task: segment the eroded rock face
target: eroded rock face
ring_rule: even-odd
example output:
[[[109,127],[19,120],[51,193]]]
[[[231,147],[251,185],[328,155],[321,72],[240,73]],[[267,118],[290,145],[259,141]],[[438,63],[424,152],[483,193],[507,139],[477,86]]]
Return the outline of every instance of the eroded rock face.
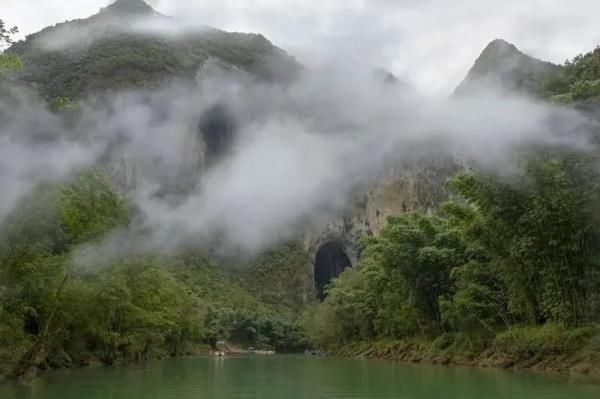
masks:
[[[447,180],[453,175],[467,167],[465,163],[457,158],[447,158],[441,157],[437,159],[425,161],[407,166],[402,166],[389,170],[366,195],[365,202],[365,209],[366,219],[374,235],[378,235],[384,226],[388,217],[394,216],[413,211],[423,211],[430,214],[434,212],[442,202],[446,200],[449,194],[446,185]]]
[[[120,193],[127,195],[145,186],[152,186],[154,194],[162,196],[171,195],[175,196],[186,193],[194,189],[201,175],[206,170],[206,146],[195,124],[190,122],[189,126],[184,127],[184,133],[165,150],[168,154],[164,157],[158,157],[150,151],[144,152],[138,144],[132,143],[130,138],[121,142],[115,141],[108,149],[100,161],[100,165],[106,170]]]
[[[233,143],[237,129],[234,119],[223,107],[217,105],[202,114],[187,127],[178,143],[170,150],[175,153],[168,157],[168,162],[164,159],[153,159],[151,154],[140,153],[138,149],[125,143],[116,143],[110,147],[101,162],[120,192],[124,194],[129,194],[140,188],[140,184],[146,182],[157,185],[156,190],[158,195],[179,195],[186,194],[195,189],[203,174],[216,162],[228,153]]]
[[[357,199],[352,207],[332,218],[322,229],[309,231],[304,236],[304,244],[316,263],[316,256],[320,248],[329,242],[335,242],[339,244],[353,265],[360,261],[361,249],[361,239],[365,236],[377,236],[385,226],[387,218],[391,216],[397,216],[407,212],[415,211],[434,212],[450,195],[446,185],[447,180],[456,173],[468,168],[467,163],[459,158],[445,157],[416,162],[411,165],[400,165],[390,169],[380,176],[368,191]]]

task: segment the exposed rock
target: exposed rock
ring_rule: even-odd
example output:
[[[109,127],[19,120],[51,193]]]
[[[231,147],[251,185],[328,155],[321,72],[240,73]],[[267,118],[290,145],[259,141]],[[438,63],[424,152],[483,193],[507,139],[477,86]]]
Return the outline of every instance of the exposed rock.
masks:
[[[354,205],[336,217],[332,218],[322,229],[309,231],[305,234],[303,242],[314,260],[319,249],[329,242],[336,242],[341,246],[354,266],[359,260],[361,252],[361,239],[365,236],[377,236],[383,228],[388,217],[400,215],[404,213],[417,210],[431,213],[435,211],[441,203],[448,199],[450,194],[446,187],[446,183],[449,178],[460,171],[468,168],[467,162],[459,158],[445,157],[441,156],[435,159],[418,160],[410,164],[400,164],[394,168],[390,169],[376,180],[370,188],[355,201]]]

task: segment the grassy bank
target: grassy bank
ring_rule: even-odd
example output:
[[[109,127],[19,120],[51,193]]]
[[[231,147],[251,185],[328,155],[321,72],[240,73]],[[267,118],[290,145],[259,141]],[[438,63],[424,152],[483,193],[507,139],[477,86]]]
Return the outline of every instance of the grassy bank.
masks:
[[[558,325],[550,324],[539,327],[518,327],[502,333],[491,339],[469,337],[462,334],[445,334],[434,340],[415,338],[404,340],[380,340],[369,342],[358,342],[342,346],[335,353],[340,356],[401,361],[416,363],[424,363],[538,371],[556,373],[600,380],[600,325],[590,325],[574,329],[567,329]]]

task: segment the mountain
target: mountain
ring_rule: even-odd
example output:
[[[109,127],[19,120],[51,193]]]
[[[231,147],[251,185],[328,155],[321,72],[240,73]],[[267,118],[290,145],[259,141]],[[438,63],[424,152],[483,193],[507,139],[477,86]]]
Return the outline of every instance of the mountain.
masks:
[[[150,6],[142,0],[118,0],[113,3],[107,7],[102,9],[101,13],[107,14],[112,13],[119,15],[134,14],[134,15],[147,14],[157,14],[157,12]]]
[[[195,78],[197,71],[211,60],[223,68],[247,73],[259,80],[285,82],[294,78],[301,67],[294,59],[259,34],[231,33],[207,27],[200,30],[188,31],[181,29],[177,20],[160,14],[142,0],[119,0],[89,18],[65,22],[45,29],[12,46],[8,51],[19,56],[25,65],[20,75],[21,80],[33,86],[45,99],[64,98],[77,99],[93,93],[98,93],[130,87],[154,87],[172,78]]]
[[[513,90],[531,93],[539,93],[547,79],[560,71],[560,67],[554,64],[536,59],[525,54],[512,44],[500,39],[496,39],[489,43],[475,62],[465,78],[455,90],[455,95],[463,95],[487,90],[491,87],[509,91]]]

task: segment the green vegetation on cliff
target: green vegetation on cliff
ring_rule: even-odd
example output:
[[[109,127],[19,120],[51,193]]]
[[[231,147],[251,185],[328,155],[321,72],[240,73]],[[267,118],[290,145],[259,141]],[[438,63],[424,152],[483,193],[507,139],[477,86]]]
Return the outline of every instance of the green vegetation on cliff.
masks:
[[[210,60],[214,60],[224,69],[232,71],[244,71],[255,78],[270,81],[287,81],[296,76],[300,68],[296,61],[259,34],[231,33],[212,28],[186,32],[160,31],[175,27],[170,18],[157,13],[142,1],[121,0],[103,9],[97,14],[86,19],[65,22],[28,36],[26,40],[14,44],[6,51],[21,58],[25,66],[20,74],[20,79],[37,90],[41,96],[49,100],[59,97],[77,99],[92,94],[100,94],[119,89],[146,87],[156,87],[172,79],[194,79],[200,68]],[[140,20],[156,27],[157,31],[149,31],[142,29]]]
[[[543,94],[553,102],[561,104],[572,105],[579,109],[595,116],[597,120],[600,116],[600,47],[584,55],[579,55],[571,61],[567,61],[561,69],[559,73],[552,75],[545,83]]]

